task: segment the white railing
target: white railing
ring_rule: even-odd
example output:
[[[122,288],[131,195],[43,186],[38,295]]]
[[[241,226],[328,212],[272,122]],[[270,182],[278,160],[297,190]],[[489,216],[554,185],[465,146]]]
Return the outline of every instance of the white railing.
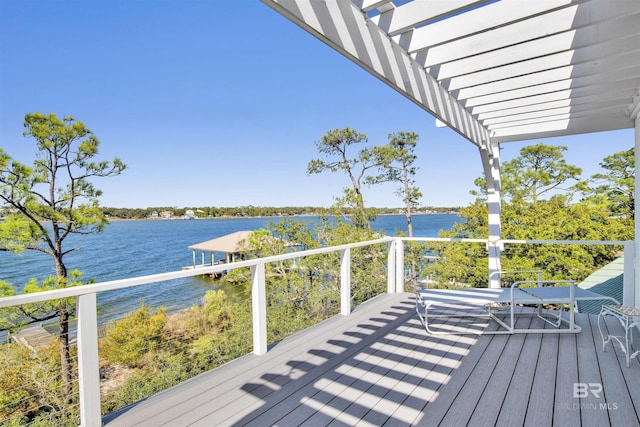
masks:
[[[99,373],[98,342],[97,297],[98,293],[193,276],[218,273],[228,270],[250,267],[252,281],[253,353],[260,356],[267,352],[266,306],[265,283],[265,265],[274,262],[334,252],[341,252],[340,283],[341,315],[348,315],[351,311],[351,252],[353,248],[382,244],[388,244],[387,273],[387,293],[404,292],[405,271],[404,264],[404,242],[412,241],[423,242],[446,242],[479,243],[491,245],[547,244],[576,244],[617,245],[624,246],[625,265],[624,284],[624,297],[625,303],[633,302],[639,293],[635,291],[633,268],[634,261],[633,242],[625,241],[552,241],[526,240],[506,240],[498,242],[491,242],[485,239],[414,238],[400,237],[385,237],[380,239],[324,248],[295,252],[226,264],[215,265],[180,271],[110,281],[82,286],[0,298],[0,308],[4,308],[26,304],[71,297],[76,297],[79,398],[81,426],[101,426],[100,377]]]
[[[25,304],[42,302],[56,299],[72,297],[76,297],[78,368],[80,414],[81,425],[86,427],[101,426],[100,376],[99,371],[98,346],[97,293],[194,276],[218,273],[228,270],[250,267],[252,282],[253,347],[254,354],[261,355],[267,352],[265,276],[265,265],[274,262],[334,252],[341,252],[340,285],[341,315],[348,315],[351,311],[350,277],[351,263],[350,250],[355,248],[387,243],[389,248],[388,263],[388,277],[387,292],[403,292],[402,280],[398,283],[397,278],[402,276],[396,273],[395,265],[402,265],[402,252],[395,249],[402,246],[400,239],[387,237],[375,240],[324,248],[295,252],[243,261],[193,269],[110,281],[82,286],[0,298],[0,309]]]

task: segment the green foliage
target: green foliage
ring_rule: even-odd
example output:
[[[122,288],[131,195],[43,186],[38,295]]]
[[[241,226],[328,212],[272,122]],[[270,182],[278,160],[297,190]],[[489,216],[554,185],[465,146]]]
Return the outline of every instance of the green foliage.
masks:
[[[19,415],[20,418],[24,417],[37,407],[36,397],[32,395],[29,389],[24,386],[24,374],[22,371],[30,358],[29,352],[25,347],[7,344],[2,344],[0,347],[0,376],[0,422],[4,422],[5,419]]]
[[[320,141],[315,142],[318,152],[329,157],[337,157],[337,160],[327,161],[319,159],[315,159],[309,162],[307,170],[308,174],[316,174],[328,170],[332,172],[336,172],[340,170],[350,174],[353,167],[362,161],[367,161],[370,157],[370,151],[365,149],[361,150],[355,158],[350,158],[347,154],[347,147],[361,143],[366,143],[368,140],[366,135],[346,127],[342,129],[335,129],[331,130],[324,135]]]
[[[15,323],[11,321],[11,317],[13,312],[13,308],[0,308],[0,330],[10,330]],[[15,290],[11,284],[5,281],[0,280],[0,298],[15,295]]]
[[[115,364],[121,364],[131,367],[141,367],[150,361],[144,357],[152,354],[163,345],[163,330],[167,322],[167,318],[165,314],[166,309],[162,307],[154,311],[142,302],[140,307],[137,311],[125,315],[123,319],[114,323],[108,328],[106,337],[101,343],[101,351],[102,357]]]
[[[383,147],[376,147],[374,154],[376,155],[381,173],[374,177],[368,176],[365,181],[370,184],[385,182],[396,182],[402,185],[395,193],[402,199],[404,206],[407,220],[409,237],[413,237],[412,222],[412,211],[419,206],[419,200],[422,196],[421,192],[415,184],[415,176],[417,172],[415,149],[419,135],[412,132],[400,132],[388,134],[389,144]]]
[[[346,128],[330,130],[321,140],[316,142],[317,151],[330,159],[314,159],[309,162],[307,169],[307,174],[318,174],[325,171],[336,172],[340,171],[346,174],[350,180],[351,188],[344,188],[342,197],[337,198],[337,207],[354,209],[353,220],[356,226],[362,228],[368,228],[372,219],[372,212],[366,210],[362,190],[363,183],[370,182],[373,178],[367,175],[385,161],[385,156],[381,151],[386,149],[381,147],[367,148],[360,149],[354,156],[349,154],[350,147],[362,143],[368,142],[367,136],[347,127]]]
[[[0,330],[6,330],[13,332],[22,328],[32,323],[41,322],[60,316],[61,313],[73,314],[75,310],[76,299],[72,297],[33,303],[25,304],[0,310]],[[53,276],[48,277],[41,282],[36,279],[30,279],[22,289],[23,294],[66,288],[74,286],[80,286],[84,283],[80,280],[82,274],[79,270],[71,270],[68,277],[57,278]],[[15,291],[10,283],[0,281],[0,296],[7,296],[14,295]]]
[[[245,299],[236,303],[231,303],[227,300],[227,309],[234,313],[234,322],[230,324],[228,329],[215,334],[207,334],[200,337],[193,342],[190,349],[190,353],[196,366],[202,367],[202,369],[210,369],[235,359],[252,351],[252,331],[251,304],[250,299]]]
[[[478,243],[461,243],[457,242],[449,243],[439,243],[430,243],[428,247],[428,252],[439,257],[438,261],[434,263],[424,267],[424,271],[440,284],[456,285],[462,283],[475,287],[486,287],[488,274],[487,256],[486,245]]]
[[[428,276],[430,272],[427,268],[429,264],[425,262],[427,256],[433,255],[430,253],[431,248],[428,243],[422,242],[408,241],[404,243],[404,259],[406,268],[405,276],[410,280],[405,280],[405,292],[415,292],[419,287],[419,280]],[[404,237],[405,233],[396,233],[396,235]]]
[[[576,166],[567,164],[562,153],[568,149],[564,146],[550,146],[542,143],[522,148],[518,157],[503,164],[501,174],[502,191],[505,198],[509,198],[516,202],[521,201],[535,203],[546,193],[550,193],[554,190],[573,191],[586,189],[586,183],[580,179],[581,169]],[[574,185],[565,189],[565,184],[574,181]]]
[[[539,144],[521,149],[521,156],[505,164],[503,179],[503,188],[509,197],[502,201],[502,238],[521,240],[633,240],[633,227],[624,217],[612,216],[610,211],[591,201],[584,203],[569,203],[570,198],[557,196],[542,201],[539,196],[552,190],[562,189],[569,180],[577,181],[571,188],[575,190],[584,188],[584,182],[580,180],[578,168],[566,164],[561,154],[567,147],[550,147]],[[502,270],[541,270],[545,272],[545,279],[569,279],[582,280],[596,269],[613,260],[618,254],[620,247],[597,245],[522,245],[516,248],[511,245],[502,254]],[[487,281],[486,250],[469,245],[453,244],[434,248],[443,259],[429,270],[443,282],[456,280],[476,286],[486,286]],[[486,204],[479,198],[475,203],[461,210],[460,215],[465,221],[457,224],[448,232],[442,233],[442,237],[486,238],[488,234],[488,213]],[[605,164],[617,171],[608,177],[613,180],[614,175],[624,182],[629,175],[630,154],[626,152],[606,158]],[[474,259],[483,259],[482,265],[475,265]],[[615,194],[625,193],[628,201],[629,193],[623,191]]]
[[[626,226],[619,220],[610,216],[596,206],[582,203],[568,204],[562,198],[554,198],[547,201],[540,201],[536,203],[502,204],[502,234],[504,239],[527,240],[621,240],[629,239],[633,230]],[[502,253],[502,270],[545,270],[545,279],[569,279],[582,280],[597,268],[601,267],[615,258],[620,248],[614,246],[596,245],[519,245],[517,249],[511,245]],[[486,286],[488,270],[486,263],[486,248],[480,245],[454,243],[437,248],[438,253],[443,259],[430,269],[444,281],[453,279],[476,286]],[[457,237],[486,238],[487,232],[486,215],[481,215],[485,208],[480,201],[463,210],[462,215],[467,221],[462,224],[456,224],[450,232],[441,233],[442,237]],[[475,259],[483,260],[480,264],[474,263]]]
[[[202,311],[207,323],[213,331],[222,331],[228,328],[233,322],[233,313],[225,306],[226,296],[225,292],[222,290],[214,290],[205,292],[202,303]]]
[[[98,154],[98,140],[84,124],[68,117],[61,120],[54,114],[45,115],[38,113],[25,115],[25,136],[35,139],[37,151],[33,167],[29,167],[9,157],[7,153],[0,149],[0,200],[13,210],[13,214],[0,224],[0,248],[17,251],[28,249],[40,250],[54,257],[60,277],[67,274],[61,259],[68,251],[63,250],[62,243],[69,233],[84,233],[101,229],[106,221],[98,205],[99,190],[95,188],[90,179],[97,177],[106,177],[120,174],[126,166],[117,158],[110,162],[103,161],[95,162],[92,158]],[[51,224],[51,228],[46,228],[45,223]],[[42,191],[42,185],[47,191]]]
[[[103,403],[102,408],[106,412],[131,404],[179,383],[193,376],[192,368],[182,355],[173,355],[163,352],[155,353],[147,366],[128,377],[120,390],[114,395],[109,396]]]
[[[328,311],[332,312],[335,305],[337,280],[339,274],[338,259],[334,253],[270,263],[266,268],[269,328],[270,340],[275,341],[312,324],[319,318],[325,318]],[[274,255],[300,249],[312,249],[320,247],[322,243],[316,236],[327,237],[331,228],[336,224],[323,218],[319,224],[307,223],[296,223],[296,221],[284,220],[275,224],[270,222],[267,233],[279,236],[279,239],[261,239],[261,252],[265,255]]]
[[[64,384],[59,373],[60,369],[60,354],[57,350],[57,343],[53,342],[48,346],[38,350],[37,357],[33,356],[24,346],[12,343],[0,344],[0,411],[0,425],[12,425],[47,426],[51,425],[70,426],[78,425],[77,405],[68,403],[68,399],[61,392]]]
[[[37,322],[42,322],[57,317],[62,313],[72,314],[75,310],[75,297],[66,298],[35,303],[31,303],[0,310],[0,330],[4,330],[15,331],[29,324]],[[36,279],[30,279],[22,290],[23,294],[33,293],[70,287],[79,286],[83,284],[81,280],[82,273],[77,270],[71,270],[67,277],[57,278],[53,276],[46,278],[41,282]],[[15,294],[15,291],[9,283],[0,281],[0,296],[9,296]]]
[[[100,231],[107,222],[98,205],[98,199],[102,192],[91,183],[94,178],[119,175],[126,167],[117,157],[111,162],[93,160],[98,153],[99,141],[86,126],[70,117],[60,119],[54,114],[29,113],[25,116],[23,136],[35,139],[36,151],[33,167],[29,167],[12,158],[0,147],[0,203],[9,213],[8,218],[0,223],[0,249],[13,251],[34,250],[50,255],[55,266],[55,278],[41,286],[31,282],[25,288],[25,292],[32,292],[80,283],[72,277],[69,281],[69,273],[64,260],[65,255],[74,250],[65,247],[64,243],[69,235]],[[44,303],[40,312],[32,310],[38,305],[30,305],[27,312],[21,309],[8,317],[38,321],[55,313],[59,321],[60,350],[62,355],[61,368],[65,385],[64,393],[69,399],[73,385],[72,361],[70,357],[69,326],[72,304],[63,300],[54,307]]]
[[[340,253],[327,253],[291,260],[273,262],[266,265],[267,310],[269,342],[274,342],[338,313],[340,309]],[[319,223],[306,223],[285,219],[277,223],[269,223],[268,229],[252,233],[251,240],[254,250],[250,256],[271,256],[295,250],[312,249],[324,246],[333,246],[375,239],[380,236],[372,230],[360,227],[339,217],[331,218],[322,216]],[[386,264],[388,251],[386,245],[351,250],[351,283],[352,305],[356,305],[386,290],[387,280]],[[229,272],[220,280],[227,285],[243,286],[249,296],[250,278],[247,269],[237,269]],[[205,343],[197,346],[209,345],[208,338]]]
[[[39,241],[44,240],[44,236],[39,235],[44,231],[23,215],[9,214],[0,222],[0,241],[4,249],[17,253],[24,251],[34,240]]]
[[[227,302],[227,298],[226,293],[222,290],[212,290],[206,292],[203,298],[201,306],[195,306],[188,310],[187,315],[187,328],[191,336],[199,336],[219,333],[228,329],[234,324],[234,314]]]
[[[486,202],[478,198],[475,202],[470,205],[461,209],[459,215],[463,221],[456,222],[449,231],[444,231],[440,233],[441,237],[479,238],[487,238],[488,234],[488,208]],[[503,204],[503,209],[505,208],[506,204]]]
[[[605,205],[607,210],[613,214],[629,221],[634,220],[635,164],[635,160],[634,147],[625,151],[618,152],[606,157],[600,164],[600,165],[606,172],[595,174],[591,177],[591,183],[595,185],[590,191],[587,198],[589,202],[601,203]]]

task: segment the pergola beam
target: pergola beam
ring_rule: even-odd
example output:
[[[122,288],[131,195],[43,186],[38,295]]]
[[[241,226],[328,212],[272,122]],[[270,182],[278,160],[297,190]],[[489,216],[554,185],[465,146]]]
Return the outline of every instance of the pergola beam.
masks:
[[[491,4],[418,28],[414,29],[410,51],[415,51],[435,46],[485,32],[489,29],[498,28],[527,19],[540,14],[547,13],[553,8],[559,8],[578,3],[585,0],[555,0],[535,1],[503,0],[496,3]],[[409,9],[410,3],[398,8],[394,16],[405,9]],[[443,6],[447,6],[447,2],[442,2]]]
[[[450,0],[438,2],[434,2],[430,0],[416,0],[397,7],[371,18],[373,22],[390,35],[396,35],[410,30],[414,27],[454,14],[479,4],[484,3],[488,0]],[[366,11],[371,9],[363,7],[361,8]]]
[[[614,40],[589,46],[571,51],[565,51],[508,64],[485,70],[475,71],[467,69],[460,69],[459,71],[469,72],[459,76],[445,75],[440,69],[439,74],[441,82],[451,91],[497,82],[506,81],[510,79],[555,69],[564,66],[573,66],[575,75],[605,72],[610,69],[619,69],[637,65],[640,54],[640,36],[633,36],[618,40]]]
[[[591,110],[598,111],[599,109],[614,106],[620,106],[627,107],[629,100],[625,100],[617,93],[613,93],[605,97],[596,95],[578,98],[566,98],[554,101],[544,102],[506,109],[501,110],[484,112],[477,115],[478,119],[488,126],[492,123],[497,123],[516,120],[521,117],[526,118],[531,118],[530,114],[545,115],[546,112],[550,112],[555,109],[569,107],[570,111],[583,112]],[[493,118],[492,122],[488,121]]]
[[[539,58],[543,61],[548,60],[547,69],[567,64],[566,58],[559,58],[551,55],[563,52],[567,52],[570,64],[576,61],[572,56],[578,54],[577,50],[594,46],[599,47],[595,53],[598,59],[608,56],[615,52],[626,52],[637,49],[638,34],[640,36],[640,14],[631,14],[603,24],[580,28],[500,48],[471,56],[450,57],[448,61],[440,64],[427,62],[426,54],[416,53],[417,60],[427,67],[434,65],[439,65],[430,73],[440,80],[510,65]],[[429,59],[439,59],[432,55]],[[597,56],[600,52],[603,56]],[[555,63],[556,59],[562,59]],[[623,43],[618,47],[614,46]]]
[[[460,59],[460,52],[469,57],[535,40],[552,40],[552,36],[568,32],[575,32],[571,38],[582,43],[592,43],[605,34],[616,38],[622,32],[626,33],[637,23],[638,13],[636,5],[629,1],[608,2],[605,9],[601,3],[587,8],[579,2],[559,9],[548,9],[560,4],[558,2],[519,2],[519,7],[501,2],[471,11],[422,28],[415,29],[407,50],[411,53],[415,53],[426,50],[423,66],[428,67]],[[492,27],[491,22],[486,25],[482,18],[476,18],[477,15],[486,14],[487,9],[498,6],[502,9],[509,10],[515,21],[501,27]],[[524,12],[528,4],[532,15],[523,20],[527,14],[515,12],[520,9]],[[478,29],[467,32],[464,29],[470,27]],[[593,10],[594,7],[601,8],[596,15]],[[434,31],[433,26],[443,27]],[[545,7],[548,12],[540,14]],[[459,37],[466,32],[468,37]],[[427,33],[426,37],[420,36]]]
[[[457,97],[459,101],[518,89],[527,88],[533,91],[538,90],[540,85],[548,84],[552,82],[566,82],[567,86],[574,88],[613,81],[623,80],[640,75],[640,64],[630,62],[628,67],[625,62],[603,70],[596,71],[591,64],[570,65],[530,74],[458,90]]]
[[[517,120],[508,121],[504,120],[493,123],[489,120],[484,122],[490,130],[513,127],[526,124],[541,123],[562,119],[563,120],[573,117],[575,118],[590,117],[595,114],[602,115],[618,114],[626,108],[626,105],[612,105],[610,106],[604,106],[594,107],[587,109],[583,108],[581,113],[578,108],[567,107],[545,111],[540,111],[526,115],[518,116]]]
[[[507,102],[514,100],[522,99],[526,102],[527,98],[541,94],[547,94],[560,93],[571,89],[571,96],[577,98],[605,92],[627,91],[630,92],[640,84],[640,74],[629,74],[624,72],[613,74],[611,79],[603,79],[602,76],[592,76],[575,79],[568,79],[546,83],[528,87],[524,87],[492,93],[466,99],[459,99],[467,108]],[[558,99],[562,99],[565,95],[560,95]],[[498,105],[495,109],[501,109]]]
[[[528,108],[537,104],[549,103],[555,101],[569,100],[572,105],[576,103],[584,103],[592,101],[612,99],[616,98],[621,99],[624,95],[632,92],[634,87],[629,84],[634,82],[638,82],[639,79],[631,79],[627,85],[625,82],[613,82],[609,84],[596,87],[590,87],[560,90],[552,92],[520,98],[509,99],[470,107],[472,114],[477,115],[489,112],[496,112],[502,115],[506,115],[508,111],[521,107]],[[602,95],[597,89],[606,91],[610,94],[607,96]],[[629,95],[626,102],[630,101]]]
[[[575,117],[542,123],[538,123],[500,129],[492,130],[492,139],[500,143],[562,136],[569,134],[592,133],[612,130],[629,129],[632,122],[629,117],[621,117],[619,113],[614,114],[603,114],[596,117]]]

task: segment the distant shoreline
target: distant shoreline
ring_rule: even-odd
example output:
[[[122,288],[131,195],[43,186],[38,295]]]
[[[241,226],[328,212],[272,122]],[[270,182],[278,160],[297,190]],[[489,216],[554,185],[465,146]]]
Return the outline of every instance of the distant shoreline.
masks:
[[[183,216],[176,216],[167,218],[157,217],[148,217],[128,218],[105,216],[110,221],[182,221],[199,220],[220,219],[263,218],[283,218],[310,217],[316,217],[322,214],[314,214],[310,213],[308,214],[282,215],[269,215],[247,216],[234,216],[230,215],[222,216],[215,216],[186,218]],[[416,212],[412,213],[413,216],[420,215],[459,215],[459,212],[453,211],[447,212]],[[377,216],[404,216],[404,213],[387,213],[379,213]]]

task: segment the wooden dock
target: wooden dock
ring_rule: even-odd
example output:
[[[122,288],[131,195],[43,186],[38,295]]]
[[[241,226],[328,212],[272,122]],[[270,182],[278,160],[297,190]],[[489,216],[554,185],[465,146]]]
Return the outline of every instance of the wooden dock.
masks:
[[[26,347],[31,353],[34,358],[39,350],[49,345],[54,340],[54,335],[45,330],[42,326],[31,326],[31,327],[23,329],[17,333],[9,336],[10,340],[16,343],[18,343]]]
[[[387,294],[357,307],[349,317],[338,316],[278,343],[264,356],[248,355],[103,418],[106,426],[324,426],[328,425],[371,426],[451,425],[492,426],[638,426],[640,406],[640,364],[636,358],[627,369],[624,354],[610,346],[603,353],[595,315],[577,314],[577,322],[584,329],[578,334],[535,334],[470,336],[428,335],[414,312],[414,296],[410,294]],[[543,327],[537,318],[522,317],[523,326]],[[609,316],[605,326],[616,332],[622,331],[620,325]],[[577,398],[574,384],[587,389],[588,397]]]

